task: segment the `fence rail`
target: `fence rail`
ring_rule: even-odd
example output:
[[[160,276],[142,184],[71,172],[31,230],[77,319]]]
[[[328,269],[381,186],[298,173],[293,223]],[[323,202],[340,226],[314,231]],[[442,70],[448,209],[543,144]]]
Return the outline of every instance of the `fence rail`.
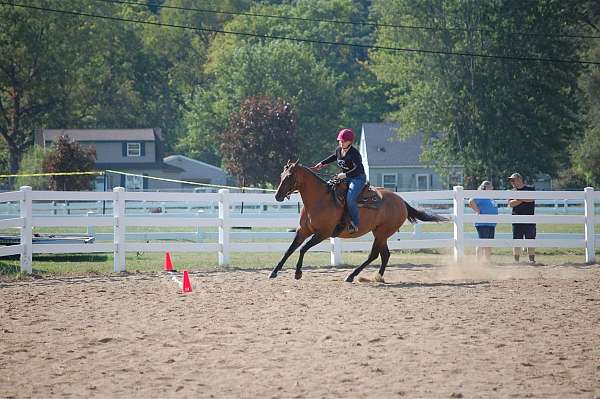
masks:
[[[288,247],[290,242],[232,242],[231,238],[237,235],[232,228],[289,228],[297,226],[301,199],[298,193],[292,196],[290,205],[276,203],[273,194],[231,193],[224,188],[217,193],[158,193],[126,192],[120,186],[108,193],[88,192],[33,191],[27,185],[16,192],[0,193],[0,205],[18,203],[19,218],[6,213],[7,219],[0,219],[0,229],[20,228],[20,245],[0,247],[0,256],[20,255],[21,271],[32,273],[32,254],[114,252],[114,272],[126,271],[125,254],[132,251],[160,252],[165,251],[198,252],[217,252],[220,266],[228,266],[230,252],[284,252]],[[398,232],[393,238],[412,238],[389,241],[389,248],[397,249],[453,248],[455,260],[461,261],[466,247],[482,246],[495,247],[534,247],[585,248],[585,262],[594,263],[596,243],[595,226],[600,220],[595,214],[596,203],[600,203],[600,194],[589,187],[580,192],[567,191],[519,192],[518,198],[547,201],[567,207],[569,201],[576,201],[579,214],[538,214],[531,216],[469,214],[465,204],[469,197],[500,199],[514,198],[515,193],[511,191],[484,191],[464,190],[458,185],[454,190],[398,193],[404,199],[411,202],[431,204],[430,210],[451,214],[453,233],[447,237],[442,234],[418,234],[417,227],[414,234]],[[464,224],[475,222],[558,224],[576,224],[584,226],[584,234],[565,234],[531,240],[517,240],[500,237],[493,240],[474,239],[464,231]],[[89,244],[38,244],[33,241],[33,227],[87,227],[89,233],[96,227],[113,227],[113,234],[101,233],[113,242],[97,242]],[[195,235],[199,242],[131,242],[128,238],[144,239],[153,233],[127,233],[127,228],[138,226],[183,227],[197,227],[197,233],[179,233],[183,235]],[[50,201],[86,201],[111,209],[110,215],[99,216],[94,212],[64,216],[44,213],[41,204]],[[344,240],[332,238],[310,250],[330,252],[332,265],[342,264],[343,251],[365,251],[370,249],[372,242],[365,240]],[[185,211],[178,214],[165,213],[149,216],[153,202],[166,205],[176,203]],[[216,242],[201,241],[203,227],[216,227]],[[270,239],[279,234],[289,237],[284,233],[262,233],[265,239]],[[244,209],[252,211],[242,217]],[[192,208],[191,203],[196,205],[204,208]]]

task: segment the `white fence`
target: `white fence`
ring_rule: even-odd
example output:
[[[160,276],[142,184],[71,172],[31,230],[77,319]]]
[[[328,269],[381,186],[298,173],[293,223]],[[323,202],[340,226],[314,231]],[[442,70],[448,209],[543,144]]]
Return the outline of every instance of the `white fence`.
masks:
[[[0,204],[18,204],[19,216],[0,219],[0,229],[20,228],[20,244],[0,247],[0,256],[20,255],[21,270],[31,273],[33,253],[89,253],[114,252],[114,272],[126,271],[125,253],[135,251],[162,252],[218,252],[219,265],[228,266],[230,252],[284,252],[291,242],[233,242],[231,228],[295,228],[299,222],[296,206],[287,206],[288,212],[265,211],[267,205],[276,204],[273,194],[232,193],[224,189],[216,193],[166,193],[126,192],[119,187],[112,192],[73,192],[33,191],[28,187],[22,187],[20,191],[0,193]],[[595,235],[595,225],[600,219],[594,215],[596,203],[600,203],[600,194],[587,187],[584,191],[539,191],[519,192],[518,197],[522,199],[533,199],[566,204],[570,201],[581,204],[578,214],[538,214],[531,216],[465,214],[465,202],[470,197],[501,199],[514,198],[515,193],[510,191],[470,191],[458,186],[452,191],[435,191],[398,193],[406,201],[432,204],[452,202],[451,217],[454,229],[452,236],[436,238],[421,238],[415,234],[413,239],[389,240],[389,248],[395,249],[453,248],[455,260],[460,262],[466,247],[482,246],[493,247],[534,247],[585,248],[585,262],[595,262],[595,249],[600,240]],[[584,235],[564,235],[559,238],[538,238],[534,240],[515,240],[508,238],[485,240],[471,238],[464,230],[464,223],[472,223],[477,221],[503,223],[570,224],[584,225]],[[143,242],[126,240],[128,227],[138,226],[217,228],[219,237],[216,242]],[[113,229],[112,242],[97,242],[89,244],[38,244],[33,242],[33,227],[84,227],[107,226]],[[70,216],[35,213],[36,204],[47,204],[53,201],[67,201],[110,204],[110,215],[96,215],[91,212]],[[368,240],[342,240],[333,238],[316,246],[311,250],[330,252],[332,265],[341,265],[343,251],[365,251],[370,249],[372,241]],[[159,214],[140,213],[138,205],[132,209],[131,204],[154,203],[203,204],[202,209],[215,209],[219,213],[198,211],[178,214]],[[241,217],[232,214],[231,209],[238,209],[242,207],[261,210]],[[300,196],[296,194],[291,197],[291,204],[301,204]],[[191,210],[191,206],[182,204],[181,208]]]

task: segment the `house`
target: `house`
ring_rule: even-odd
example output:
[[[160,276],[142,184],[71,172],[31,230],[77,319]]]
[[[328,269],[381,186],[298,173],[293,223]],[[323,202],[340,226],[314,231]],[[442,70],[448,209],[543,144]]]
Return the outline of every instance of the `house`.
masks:
[[[455,185],[463,185],[463,167],[459,165],[449,165],[447,176],[442,176],[430,166],[424,164],[420,161],[423,139],[422,135],[414,135],[405,139],[399,139],[399,125],[391,123],[364,123],[362,127],[360,142],[360,151],[368,180],[374,185],[387,188],[396,191],[409,191],[442,190],[450,189]]]
[[[110,190],[114,187],[119,186],[125,187],[127,191],[156,190],[165,190],[190,191],[197,186],[168,180],[178,180],[219,185],[225,185],[228,181],[228,176],[223,170],[215,166],[191,159],[181,155],[174,155],[163,158],[162,134],[160,129],[146,128],[148,129],[38,129],[35,134],[35,143],[44,147],[48,147],[61,136],[65,135],[84,146],[94,147],[97,155],[96,164],[96,170],[111,170],[124,173],[110,172],[98,177],[96,184],[96,190],[101,191]],[[143,177],[150,176],[167,180],[158,180]]]

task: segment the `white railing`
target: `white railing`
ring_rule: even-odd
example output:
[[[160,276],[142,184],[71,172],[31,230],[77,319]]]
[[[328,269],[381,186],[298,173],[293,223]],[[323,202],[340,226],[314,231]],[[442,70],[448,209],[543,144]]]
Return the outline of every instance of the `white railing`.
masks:
[[[230,209],[239,209],[241,203],[261,210],[276,203],[273,194],[232,193],[225,189],[215,193],[156,193],[126,192],[119,186],[111,192],[68,192],[32,191],[30,187],[22,187],[18,192],[0,193],[0,203],[19,203],[19,217],[0,218],[0,229],[20,228],[20,245],[0,247],[0,256],[20,255],[22,271],[31,273],[33,253],[77,253],[114,252],[114,272],[126,271],[125,253],[133,251],[164,252],[217,252],[219,265],[228,266],[230,252],[284,252],[291,242],[232,242],[232,228],[292,228],[298,225],[298,215],[293,206],[291,212],[260,212],[241,216]],[[600,202],[600,194],[587,187],[584,191],[537,191],[519,192],[518,198],[559,202],[575,201],[581,203],[582,214],[518,216],[508,214],[486,215],[465,214],[465,202],[470,197],[501,199],[515,198],[513,191],[486,191],[464,190],[458,185],[451,191],[407,192],[398,194],[410,202],[447,204],[452,200],[451,217],[454,229],[452,235],[429,238],[425,235],[414,234],[412,239],[389,240],[389,249],[453,248],[456,261],[461,261],[466,247],[482,246],[493,247],[550,247],[585,248],[585,262],[593,263],[598,239],[595,235],[595,225],[600,219],[595,216],[595,204]],[[516,240],[505,238],[490,240],[472,239],[464,230],[464,223],[478,222],[503,223],[572,224],[584,225],[584,234],[563,235],[559,238],[538,238],[534,240]],[[202,227],[215,227],[218,233],[216,242],[150,242],[128,241],[127,228],[140,226],[181,227],[196,227],[199,235]],[[89,244],[38,244],[33,241],[33,227],[87,227],[88,231],[96,227],[113,227],[112,242],[97,242]],[[94,212],[88,211],[87,215],[57,216],[34,212],[37,203],[47,203],[51,201],[83,201],[91,203],[110,202],[110,215],[94,216]],[[218,209],[218,214],[208,212],[150,215],[128,205],[141,203],[204,203],[211,209]],[[342,264],[343,251],[368,251],[372,244],[368,236],[360,240],[342,240],[333,238],[316,246],[310,250],[330,252],[332,265]],[[302,203],[298,194],[291,197],[292,203]]]

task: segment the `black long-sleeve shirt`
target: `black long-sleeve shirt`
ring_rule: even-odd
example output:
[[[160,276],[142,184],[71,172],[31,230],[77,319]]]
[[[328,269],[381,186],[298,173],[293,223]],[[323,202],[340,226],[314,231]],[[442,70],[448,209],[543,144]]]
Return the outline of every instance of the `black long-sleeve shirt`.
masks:
[[[326,165],[335,161],[337,161],[338,165],[346,175],[348,178],[359,176],[365,173],[360,153],[355,147],[351,146],[346,153],[345,156],[342,156],[341,147],[337,147],[335,153],[324,159],[320,164]]]

